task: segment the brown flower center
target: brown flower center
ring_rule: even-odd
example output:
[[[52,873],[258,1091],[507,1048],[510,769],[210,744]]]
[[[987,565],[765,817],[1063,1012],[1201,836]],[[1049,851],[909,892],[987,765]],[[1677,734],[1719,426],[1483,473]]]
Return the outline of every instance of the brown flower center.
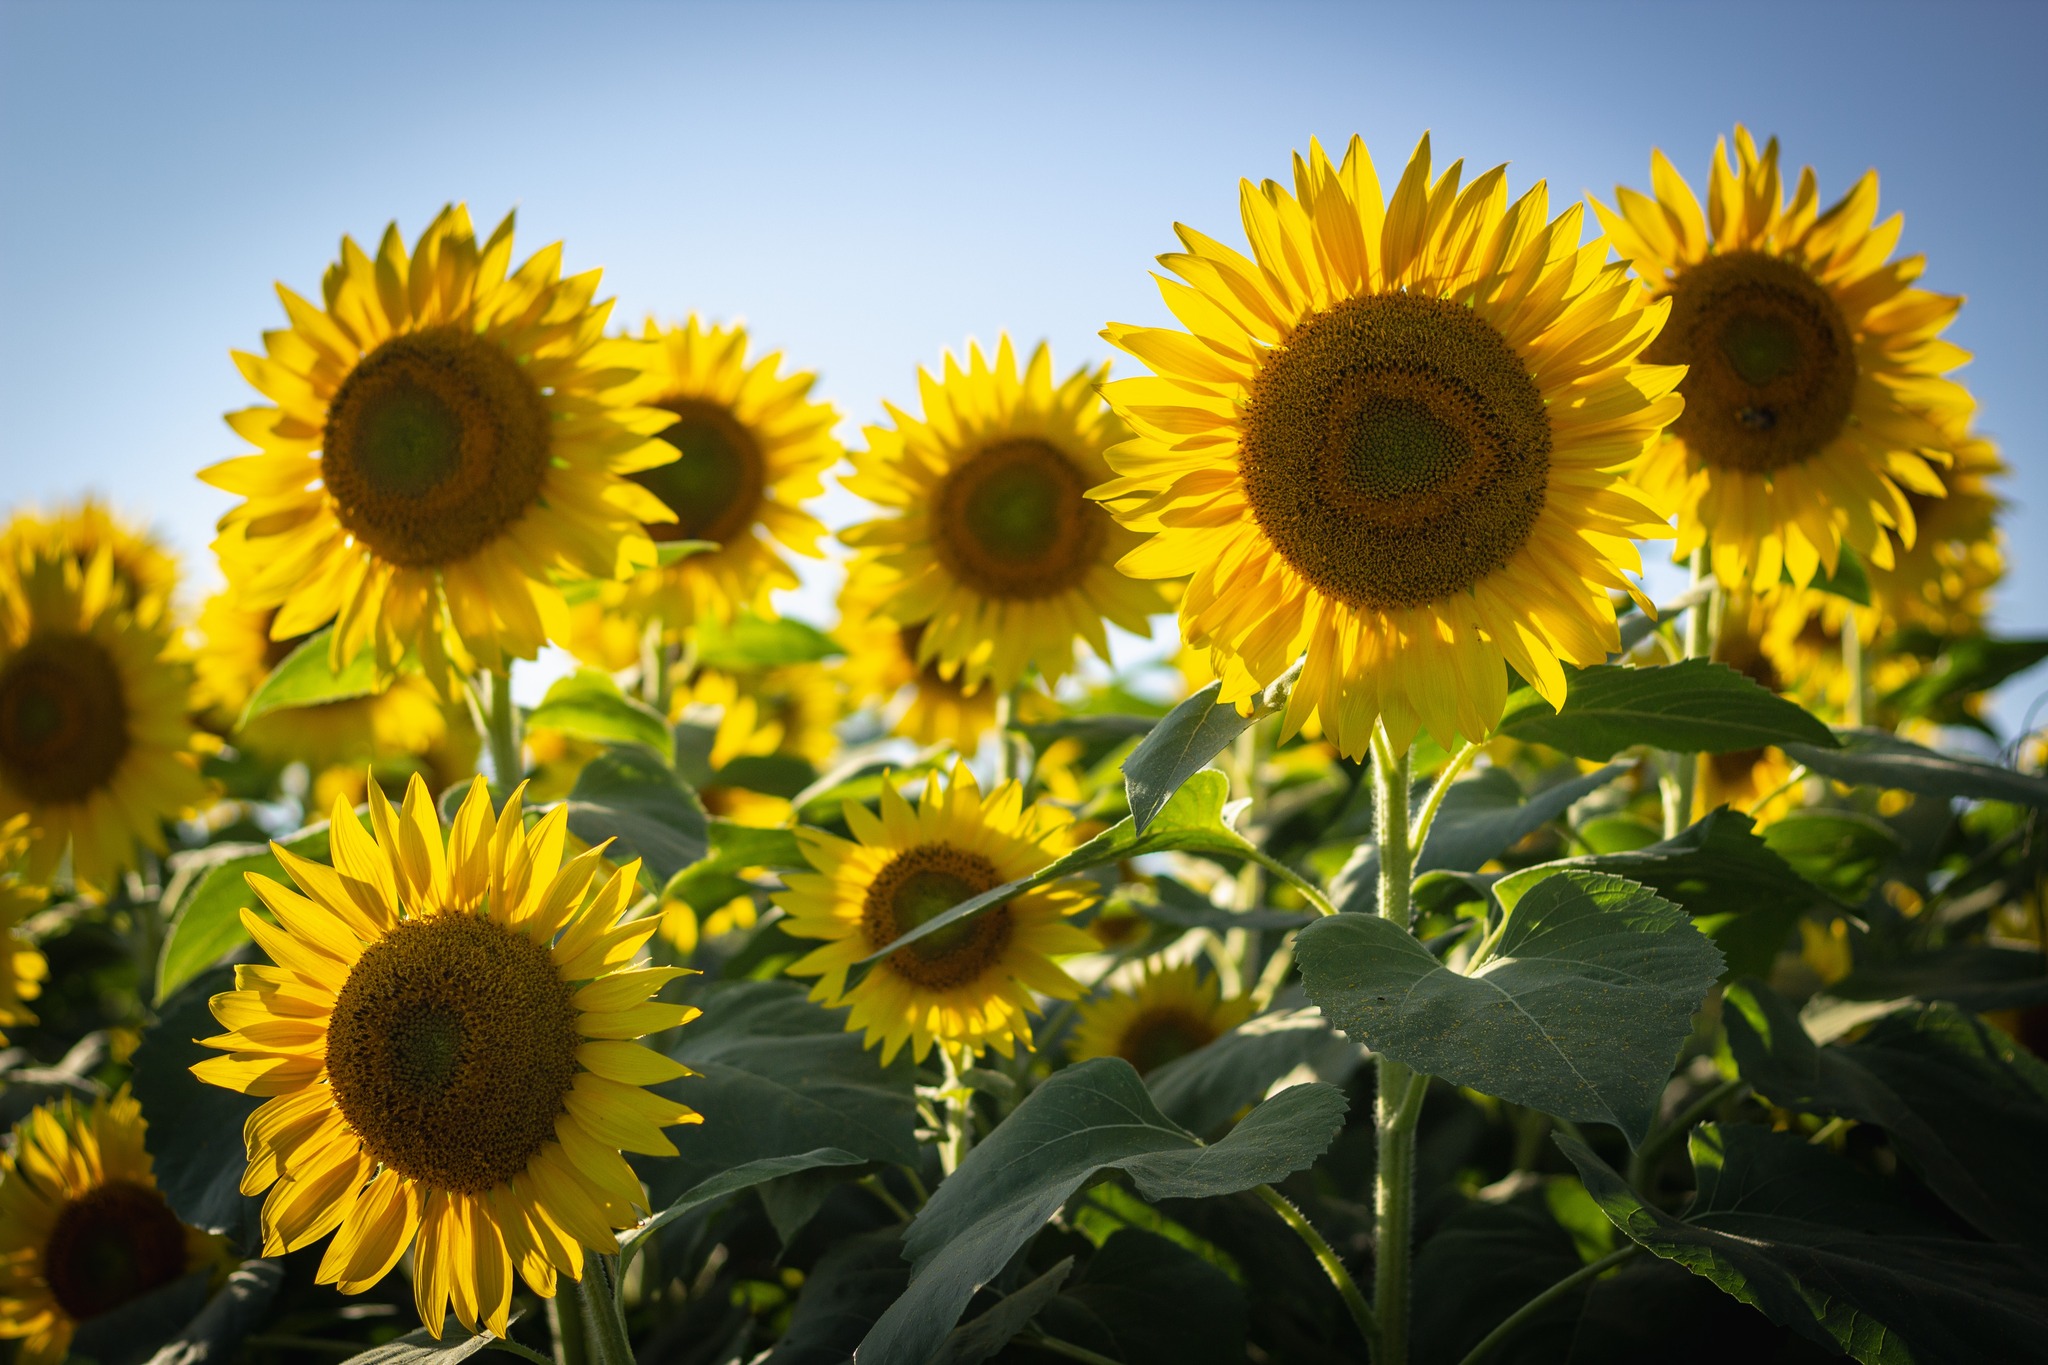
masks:
[[[1108,529],[1109,515],[1084,497],[1089,480],[1058,448],[1039,438],[1018,438],[987,446],[948,473],[939,483],[930,508],[933,550],[942,565],[959,581],[988,598],[1037,601],[1077,586],[1098,560]]]
[[[400,567],[421,568],[453,564],[489,545],[539,501],[552,450],[551,419],[544,399],[518,363],[500,347],[461,327],[445,326],[391,338],[362,359],[343,381],[329,409],[321,457],[322,477],[341,524],[381,558]]]
[[[1129,1024],[1117,1041],[1116,1052],[1142,1074],[1195,1051],[1213,1041],[1218,1035],[1210,1020],[1196,1013],[1180,1007],[1152,1007],[1144,1010]]]
[[[476,1193],[493,1188],[520,1172],[553,1134],[576,1068],[579,1039],[571,994],[545,949],[526,936],[472,914],[451,912],[408,921],[365,950],[338,995],[330,1026],[326,1059],[337,1105],[374,1159],[432,1188]]]
[[[1240,471],[1254,517],[1283,558],[1316,588],[1349,605],[1373,611],[1420,607],[1460,592],[1502,567],[1521,549],[1545,504],[1552,438],[1543,400],[1521,359],[1498,332],[1460,304],[1437,298],[1390,293],[1352,298],[1306,320],[1264,361],[1243,410]]]
[[[107,786],[130,750],[129,712],[119,667],[104,645],[92,636],[73,632],[38,632],[0,666],[0,768],[10,783],[33,802],[54,804],[78,802]]]
[[[1709,466],[1763,474],[1813,458],[1843,430],[1852,408],[1857,377],[1853,337],[1835,300],[1803,267],[1781,258],[1744,250],[1711,257],[1683,270],[1672,283],[1672,312],[1661,334],[1645,352],[1645,360],[1689,366],[1680,388],[1686,406],[1671,430]]]
[[[188,1265],[186,1231],[157,1191],[130,1181],[113,1181],[94,1188],[63,1205],[43,1251],[43,1274],[57,1303],[71,1320],[81,1321],[101,1315],[185,1274]]]
[[[954,906],[1001,884],[1003,879],[987,858],[943,844],[922,844],[900,852],[875,876],[863,903],[862,931],[873,947],[882,947]],[[965,922],[946,927],[892,954],[884,963],[892,971],[925,989],[943,990],[971,983],[1001,958],[1013,934],[1010,908],[1004,903]]]
[[[747,528],[758,513],[766,485],[766,465],[757,441],[724,404],[680,397],[656,405],[677,415],[677,421],[659,436],[680,452],[675,461],[633,474],[632,478],[659,498],[676,516],[676,522],[648,524],[647,533],[656,541],[701,540],[725,543]]]

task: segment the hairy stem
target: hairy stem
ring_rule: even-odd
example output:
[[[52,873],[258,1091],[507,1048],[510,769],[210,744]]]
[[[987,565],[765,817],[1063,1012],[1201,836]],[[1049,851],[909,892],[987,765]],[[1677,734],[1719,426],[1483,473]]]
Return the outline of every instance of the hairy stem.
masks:
[[[524,774],[518,711],[512,699],[509,670],[489,674],[489,709],[487,717],[486,736],[493,774],[501,799],[515,788]]]
[[[1375,1309],[1378,1325],[1377,1365],[1406,1365],[1413,1228],[1415,1134],[1429,1078],[1382,1054],[1378,1059],[1378,1093],[1375,1112],[1378,1158],[1375,1182]],[[1375,819],[1379,850],[1378,914],[1407,930],[1410,926],[1414,852],[1410,837],[1410,758],[1407,752],[1396,754],[1383,726],[1374,734]]]
[[[575,1288],[583,1309],[584,1329],[589,1346],[588,1365],[634,1365],[635,1357],[624,1320],[617,1257],[586,1255],[585,1274]]]
[[[1481,745],[1475,741],[1464,745],[1439,774],[1413,823],[1410,838],[1410,845],[1418,851],[1424,846],[1439,810],[1451,785],[1471,763],[1480,751]]]
[[[1368,1346],[1376,1350],[1379,1337],[1379,1328],[1372,1309],[1342,1259],[1299,1210],[1270,1185],[1262,1184],[1254,1190],[1302,1240],[1336,1288]]]

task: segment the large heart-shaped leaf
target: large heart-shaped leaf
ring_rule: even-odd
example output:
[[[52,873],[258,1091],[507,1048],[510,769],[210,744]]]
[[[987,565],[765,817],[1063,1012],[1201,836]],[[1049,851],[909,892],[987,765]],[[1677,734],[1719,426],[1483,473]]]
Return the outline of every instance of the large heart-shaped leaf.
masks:
[[[244,875],[253,871],[290,884],[280,863],[265,844],[222,844],[173,856],[173,874],[163,899],[163,911],[170,919],[157,964],[155,1003],[161,1004],[197,974],[249,940],[239,913],[249,907],[266,916]],[[276,841],[291,852],[318,862],[328,857],[328,826],[324,820]]]
[[[669,724],[660,712],[639,699],[625,695],[609,675],[587,667],[552,684],[540,705],[526,716],[528,729],[555,731],[576,739],[600,743],[639,745],[655,755],[668,755],[674,746]]]
[[[329,626],[306,639],[278,664],[249,698],[237,723],[238,729],[269,712],[373,695],[379,691],[374,650],[362,649],[349,664],[337,672],[330,666],[329,653],[333,629]]]
[[[1785,745],[1786,755],[1817,773],[1844,783],[1900,790],[1933,797],[2001,801],[2048,809],[2048,778],[1937,752],[1881,730],[1843,730],[1835,736],[1837,743],[1823,747],[1802,743]]]
[[[1544,744],[1582,758],[1605,761],[1621,750],[1639,744],[1676,752],[1724,753],[1797,742],[1825,748],[1834,745],[1833,735],[1821,720],[1724,664],[1695,659],[1646,668],[1603,664],[1567,671],[1568,692],[1564,708],[1555,711],[1530,688],[1511,695],[1499,732],[1521,740]]]
[[[1556,1141],[1578,1168],[1588,1190],[1619,1229],[1654,1253],[1688,1268],[1787,1328],[1869,1365],[1968,1365],[2045,1360],[2039,1324],[2048,1320],[2048,1260],[2030,1251],[1940,1236],[1845,1163],[1789,1134],[1706,1124],[1691,1139],[1698,1193],[1682,1221],[1648,1204],[1584,1145],[1560,1134]]]
[[[569,830],[591,845],[614,839],[610,855],[615,862],[637,857],[657,888],[683,869],[702,860],[709,853],[708,820],[694,792],[676,776],[659,754],[636,747],[614,747],[589,762],[581,771],[567,801]]]
[[[1722,956],[1677,907],[1630,881],[1597,873],[1539,868],[1502,880],[1494,890],[1506,912],[1496,944],[1469,976],[1450,969],[1403,928],[1377,916],[1339,914],[1302,930],[1295,948],[1309,996],[1353,1039],[1420,1072],[1578,1121],[1602,1121],[1619,1127],[1633,1145],[1645,1136],[1694,1012],[1722,969]]]
[[[1787,1003],[1758,983],[1745,982],[1729,991],[1724,1012],[1729,1041],[1742,1075],[1762,1095],[1784,1107],[1881,1125],[1897,1152],[1956,1212],[1992,1237],[2048,1248],[2048,1187],[2024,1176],[2048,1149],[2048,1067],[1982,1021],[1946,1005],[1902,1009],[1878,1020],[1856,1042],[1817,1047]]]
[[[909,1288],[878,1321],[855,1355],[860,1365],[926,1365],[976,1291],[997,1274],[1085,1182],[1105,1170],[1121,1170],[1147,1199],[1206,1197],[1232,1193],[1282,1178],[1313,1163],[1335,1137],[1348,1104],[1341,1090],[1320,1083],[1294,1087],[1261,1104],[1223,1140],[1206,1147],[1158,1113],[1135,1070],[1120,1059],[1104,1057],[1056,1072],[974,1149],[919,1213],[905,1237],[905,1253],[914,1262]]]

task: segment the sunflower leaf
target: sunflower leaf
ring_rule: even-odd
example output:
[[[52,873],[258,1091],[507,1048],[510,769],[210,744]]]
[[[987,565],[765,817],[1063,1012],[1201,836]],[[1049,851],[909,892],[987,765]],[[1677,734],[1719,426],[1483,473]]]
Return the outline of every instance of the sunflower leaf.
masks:
[[[742,672],[822,660],[845,653],[841,645],[816,627],[792,618],[765,619],[744,614],[726,626],[706,622],[699,630],[698,661],[703,667]]]
[[[1184,783],[1218,756],[1255,720],[1283,709],[1302,665],[1298,663],[1254,700],[1248,712],[1241,714],[1235,704],[1217,704],[1221,681],[1213,682],[1187,698],[1153,726],[1123,764],[1129,805],[1137,832],[1143,833]]]
[[[1820,748],[1834,747],[1834,736],[1818,718],[1725,665],[1698,658],[1673,664],[1645,667],[1602,665],[1566,670],[1568,691],[1563,708],[1555,711],[1530,687],[1510,696],[1499,734],[1556,748],[1580,758],[1603,762],[1635,744],[1684,753],[1722,753],[1799,742]]]
[[[552,684],[541,703],[525,717],[529,730],[555,731],[575,739],[604,743],[635,744],[661,756],[671,751],[673,741],[666,717],[647,703],[624,694],[609,675],[587,667]]]
[[[1502,880],[1494,890],[1505,912],[1497,943],[1468,976],[1445,965],[1401,926],[1376,916],[1342,913],[1309,926],[1297,938],[1296,952],[1309,997],[1353,1040],[1426,1074],[1573,1120],[1610,1122],[1634,1144],[1645,1136],[1696,1009],[1722,970],[1722,956],[1678,908],[1635,883],[1599,873],[1538,867]]]
[[[249,699],[235,725],[238,730],[268,712],[369,696],[379,691],[374,650],[362,649],[339,673],[330,667],[329,653],[333,627],[326,628],[305,639],[273,669]]]
[[[2048,809],[2048,779],[2007,768],[1944,754],[1879,730],[1854,729],[1837,732],[1828,746],[1793,743],[1784,746],[1787,756],[1817,773],[1843,783],[1906,791],[1932,797],[1999,801]]]
[[[673,773],[661,753],[634,746],[614,746],[585,765],[567,799],[569,830],[592,846],[612,839],[611,859],[618,863],[637,856],[656,888],[709,853],[708,820],[694,791]]]
[[[173,872],[161,905],[170,922],[159,954],[154,1002],[160,1006],[198,974],[250,939],[240,917],[241,909],[251,908],[266,916],[244,874],[256,871],[280,881],[289,881],[279,861],[266,845],[230,843],[173,855]],[[328,857],[328,824],[323,820],[276,841],[290,851],[318,862]]]
[[[194,1063],[220,1054],[193,1041],[220,1031],[207,1003],[213,995],[234,989],[233,969],[219,966],[196,977],[160,1008],[158,1022],[146,1030],[133,1058],[132,1090],[149,1122],[144,1135],[159,1191],[182,1220],[202,1230],[224,1234],[240,1249],[252,1254],[262,1243],[259,1218],[262,1201],[239,1192],[245,1168],[244,1124],[263,1100],[202,1082],[189,1069]]]
[[[1148,828],[1140,832],[1134,817],[1129,817],[1031,875],[997,887],[958,904],[914,928],[861,960],[856,967],[870,967],[908,944],[987,911],[1034,888],[1087,869],[1151,853],[1173,850],[1242,857],[1253,847],[1225,823],[1223,809],[1229,790],[1228,780],[1219,771],[1198,771],[1170,796]]]
[[[701,913],[709,913],[752,888],[739,875],[749,868],[808,868],[793,830],[781,828],[756,828],[713,818],[707,825],[710,848],[707,856],[677,872],[665,885],[660,896],[663,901],[681,901]]]
[[[877,1321],[854,1356],[859,1364],[926,1365],[937,1353],[967,1304],[1086,1182],[1105,1170],[1121,1170],[1145,1199],[1218,1197],[1274,1181],[1313,1163],[1333,1141],[1348,1105],[1342,1090],[1318,1083],[1293,1087],[1264,1102],[1222,1140],[1207,1147],[1160,1115],[1134,1069],[1119,1058],[1086,1061],[1053,1074],[975,1148],[922,1209],[905,1236],[905,1253],[913,1262],[910,1287]]]

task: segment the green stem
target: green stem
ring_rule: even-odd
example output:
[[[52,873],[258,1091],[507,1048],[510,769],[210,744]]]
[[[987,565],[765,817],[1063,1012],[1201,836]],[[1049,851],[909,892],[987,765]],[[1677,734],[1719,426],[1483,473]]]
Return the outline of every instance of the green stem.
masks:
[[[1729,1098],[1746,1089],[1748,1083],[1738,1078],[1723,1081],[1711,1088],[1683,1110],[1668,1124],[1649,1135],[1631,1158],[1628,1173],[1628,1183],[1646,1199],[1651,1195],[1646,1183],[1654,1173],[1655,1164],[1673,1143],[1683,1139],[1697,1122]]]
[[[1463,1359],[1460,1365],[1478,1365],[1498,1346],[1525,1322],[1565,1294],[1641,1253],[1644,1247],[1632,1242],[1598,1261],[1590,1263],[1541,1292],[1514,1312],[1476,1345]]]
[[[1413,853],[1408,812],[1410,788],[1410,758],[1406,751],[1396,755],[1383,727],[1376,727],[1373,738],[1375,795],[1374,815],[1379,854],[1378,873],[1378,914],[1405,929],[1410,927]]]
[[[1343,1260],[1297,1208],[1270,1185],[1262,1184],[1255,1191],[1303,1241],[1339,1293],[1369,1348],[1377,1350],[1380,1331],[1372,1310]]]
[[[1671,759],[1674,770],[1670,781],[1663,784],[1665,838],[1672,838],[1691,823],[1703,756],[1695,754],[1674,754]],[[1711,597],[1707,601],[1696,602],[1689,608],[1685,625],[1685,654],[1688,659],[1710,657],[1713,646],[1713,617],[1716,604]],[[1690,564],[1691,584],[1696,587],[1706,579],[1708,566],[1706,546],[1694,550]]]
[[[1848,690],[1845,719],[1847,726],[1860,728],[1865,725],[1867,682],[1864,654],[1856,613],[1852,610],[1845,615],[1841,631],[1841,653],[1844,669],[1848,678]]]
[[[858,1183],[872,1194],[903,1222],[907,1223],[912,1221],[913,1216],[895,1196],[888,1191],[885,1184],[878,1175],[870,1174],[861,1178]]]
[[[939,1154],[943,1176],[951,1176],[971,1149],[973,1091],[960,1080],[956,1060],[951,1049],[943,1044],[939,1049],[944,1077],[939,1103],[942,1132]]]
[[[994,785],[998,787],[1016,776],[1012,746],[1011,727],[1014,715],[1015,693],[1007,690],[998,694],[994,727],[997,743],[994,777]]]
[[[589,1365],[635,1365],[635,1357],[624,1320],[617,1261],[614,1257],[587,1255],[584,1275],[575,1288],[583,1310],[584,1325],[589,1347]]]
[[[534,1362],[538,1365],[553,1365],[548,1358],[516,1341],[505,1338],[493,1337],[487,1344],[487,1348],[508,1352]],[[254,1338],[244,1338],[245,1342],[253,1342]]]
[[[1242,855],[1272,873],[1299,891],[1318,913],[1325,916],[1337,913],[1335,907],[1318,887],[1286,864],[1255,848],[1248,848]]]
[[[1379,1325],[1376,1365],[1407,1365],[1413,1221],[1415,1136],[1429,1078],[1382,1054],[1378,1059],[1378,1091],[1375,1114],[1378,1156],[1375,1183],[1375,1309]],[[1411,920],[1414,847],[1410,838],[1410,758],[1407,752],[1396,754],[1383,726],[1374,733],[1375,822],[1379,848],[1379,915],[1408,930]]]
[[[1049,1335],[1034,1328],[1031,1333],[1020,1338],[1024,1343],[1040,1350],[1088,1365],[1123,1365],[1119,1361],[1078,1345]]]
[[[557,1365],[590,1365],[591,1359],[585,1322],[584,1303],[577,1286],[565,1282],[567,1277],[558,1277],[556,1295],[548,1301],[549,1320]],[[586,1262],[585,1275],[593,1273],[591,1266]]]
[[[1482,746],[1476,742],[1467,742],[1438,775],[1413,824],[1409,840],[1411,847],[1419,851],[1424,845],[1439,810],[1451,785],[1476,757]]]
[[[487,725],[488,752],[501,799],[515,788],[524,774],[518,712],[512,698],[509,670],[489,675],[490,701]]]

